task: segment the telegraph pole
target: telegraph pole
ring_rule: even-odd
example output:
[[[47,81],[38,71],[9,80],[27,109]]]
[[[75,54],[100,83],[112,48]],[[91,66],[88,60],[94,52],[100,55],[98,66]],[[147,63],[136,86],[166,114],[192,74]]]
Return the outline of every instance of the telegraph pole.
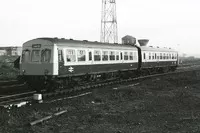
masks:
[[[118,43],[118,38],[117,23],[116,6],[116,0],[102,0],[102,8],[101,25],[101,34],[100,41],[106,43]]]

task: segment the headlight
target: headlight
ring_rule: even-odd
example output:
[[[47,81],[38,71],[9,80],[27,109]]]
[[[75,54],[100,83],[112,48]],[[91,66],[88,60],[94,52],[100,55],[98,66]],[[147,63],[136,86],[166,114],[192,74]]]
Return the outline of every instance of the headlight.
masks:
[[[49,71],[48,69],[45,69],[44,72],[45,75],[48,75]]]
[[[23,74],[25,74],[25,70],[23,68],[22,73]]]

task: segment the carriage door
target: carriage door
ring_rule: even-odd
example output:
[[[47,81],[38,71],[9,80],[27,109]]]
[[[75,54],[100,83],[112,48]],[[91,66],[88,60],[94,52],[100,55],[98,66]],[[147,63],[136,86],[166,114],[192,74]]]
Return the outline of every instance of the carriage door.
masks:
[[[93,63],[93,50],[88,50],[88,61],[89,63]]]
[[[124,56],[123,51],[120,51],[120,59],[123,64],[124,61]]]
[[[90,71],[91,73],[91,64],[93,64],[93,50],[89,49],[88,52],[88,63],[89,63],[87,68],[89,69],[87,70],[89,74]]]
[[[61,69],[63,69],[64,68],[64,64],[63,51],[64,50],[60,49],[58,51],[58,66],[59,70],[58,70],[60,73]]]
[[[142,61],[141,66],[145,67],[146,66],[147,56],[148,56],[146,52],[143,51],[142,54]]]
[[[158,55],[160,54],[156,53],[155,54],[155,59],[157,63],[156,64],[158,67],[159,65],[159,56]]]

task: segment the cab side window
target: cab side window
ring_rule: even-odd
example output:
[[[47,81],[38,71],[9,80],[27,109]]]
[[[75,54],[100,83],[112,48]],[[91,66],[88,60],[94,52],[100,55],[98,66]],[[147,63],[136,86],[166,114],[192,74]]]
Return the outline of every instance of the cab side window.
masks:
[[[23,50],[22,55],[22,62],[29,62],[30,60],[30,51],[28,50]]]

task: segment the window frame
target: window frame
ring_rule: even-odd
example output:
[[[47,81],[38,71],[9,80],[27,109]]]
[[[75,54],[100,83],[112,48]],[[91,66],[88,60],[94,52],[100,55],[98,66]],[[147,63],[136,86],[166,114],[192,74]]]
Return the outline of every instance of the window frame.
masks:
[[[41,62],[41,50],[39,49],[32,49],[31,54],[31,62],[37,63]],[[38,57],[39,57],[37,61],[33,61],[33,52],[35,51],[39,52]],[[34,53],[34,55],[35,55],[35,54]]]
[[[87,53],[85,49],[77,49],[77,50],[76,54],[77,62],[83,62],[87,61],[86,56]],[[79,55],[80,57],[79,52],[80,51],[84,51],[84,60],[78,60],[80,59]]]
[[[108,50],[102,50],[102,61],[108,61],[109,59],[109,54]],[[106,51],[106,55],[105,53]],[[106,57],[106,58],[105,59],[105,57]]]
[[[93,61],[97,62],[102,61],[101,54],[102,56],[101,51],[101,50],[94,49],[93,54]],[[95,56],[99,56],[100,57],[99,60],[95,60]],[[95,51],[98,51],[99,53],[99,55],[95,55]]]
[[[163,53],[160,53],[160,58],[162,61],[163,57]]]
[[[51,53],[52,55],[52,50],[48,48],[41,50],[41,63],[50,63],[52,57]],[[43,57],[43,53],[44,55],[47,51],[51,51],[50,52],[47,62],[46,59],[44,62]]]
[[[135,52],[129,52],[129,60],[135,60],[134,59],[134,53]],[[132,53],[132,57],[131,54],[131,53]],[[131,59],[131,58],[132,58],[133,59]]]
[[[21,62],[24,62],[22,63],[26,62],[30,62],[31,60],[31,50],[27,49],[26,49],[22,51],[22,57]],[[25,53],[23,53],[28,51],[29,53],[28,61],[25,61],[25,57],[24,59],[25,56]]]
[[[151,52],[149,52],[149,60],[151,60]]]
[[[119,61],[120,59],[120,52],[118,51],[114,52],[116,53],[116,61]]]
[[[76,63],[77,61],[77,54],[75,53],[77,53],[76,50],[77,49],[70,48],[66,48],[65,51],[65,58],[67,63]],[[76,60],[70,61],[72,60],[68,61],[67,55],[68,57],[68,53],[67,50],[73,50],[74,52],[73,56],[75,56],[74,60],[75,59]],[[72,56],[72,54],[69,55]],[[70,57],[70,59],[71,59],[71,58]]]
[[[109,60],[111,61],[115,61],[115,57],[116,53],[115,51],[109,51]],[[113,53],[115,54],[112,54]]]
[[[129,59],[129,52],[127,51],[122,52],[124,53],[124,57],[124,61],[128,61]],[[125,57],[126,55],[127,57],[126,59]],[[126,52],[127,54],[128,55],[125,54]]]

